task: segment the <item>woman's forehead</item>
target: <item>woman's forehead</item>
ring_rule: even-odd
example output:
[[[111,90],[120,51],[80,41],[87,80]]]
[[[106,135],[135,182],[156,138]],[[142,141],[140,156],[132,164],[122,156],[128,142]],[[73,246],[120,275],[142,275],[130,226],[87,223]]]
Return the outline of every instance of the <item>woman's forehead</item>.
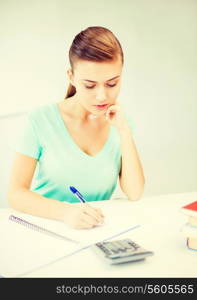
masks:
[[[114,79],[119,77],[117,76],[121,76],[122,66],[121,62],[116,60],[117,61],[109,62],[99,62],[85,61],[81,61],[77,63],[75,68],[75,72],[74,72],[77,78],[77,79],[82,80],[97,82],[102,81],[108,81]]]

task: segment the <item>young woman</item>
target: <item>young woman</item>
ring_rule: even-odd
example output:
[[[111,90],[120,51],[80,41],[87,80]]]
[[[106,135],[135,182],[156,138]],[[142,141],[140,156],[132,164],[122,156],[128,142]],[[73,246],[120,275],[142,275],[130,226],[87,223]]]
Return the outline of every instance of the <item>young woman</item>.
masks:
[[[130,117],[125,115],[117,98],[120,90],[122,69],[124,61],[122,49],[120,43],[111,31],[103,27],[94,26],[82,31],[74,38],[69,52],[70,68],[67,72],[70,83],[65,99],[57,103],[53,103],[36,108],[28,114],[27,123],[24,134],[16,150],[16,156],[12,169],[8,199],[13,208],[33,215],[64,221],[68,225],[75,228],[91,228],[102,222],[104,218],[101,210],[93,207],[89,202],[99,200],[105,200],[110,198],[116,186],[118,177],[121,189],[131,201],[139,199],[143,191],[144,183],[144,177],[142,168],[132,136],[132,127]],[[70,190],[70,186],[75,186],[85,198],[88,204],[80,203]]]

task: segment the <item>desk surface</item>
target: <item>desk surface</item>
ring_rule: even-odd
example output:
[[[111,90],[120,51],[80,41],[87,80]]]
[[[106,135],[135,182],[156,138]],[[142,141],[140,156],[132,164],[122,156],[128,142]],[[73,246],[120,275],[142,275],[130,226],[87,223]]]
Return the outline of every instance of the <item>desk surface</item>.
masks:
[[[119,236],[119,238],[130,238],[149,250],[154,251],[154,256],[150,257],[143,261],[116,265],[109,265],[101,260],[91,248],[85,249],[69,257],[61,259],[44,267],[42,267],[33,272],[29,273],[24,277],[60,277],[58,278],[91,277],[143,277],[147,278],[154,277],[197,277],[197,252],[187,249],[185,240],[180,231],[181,227],[185,224],[187,217],[180,212],[180,207],[197,199],[197,192],[192,193],[174,194],[150,197],[147,197],[135,202],[131,202],[125,199],[119,199],[107,201],[108,205],[112,205],[117,211],[124,206],[126,211],[131,210],[131,221],[133,216],[139,220],[140,227],[139,228]]]

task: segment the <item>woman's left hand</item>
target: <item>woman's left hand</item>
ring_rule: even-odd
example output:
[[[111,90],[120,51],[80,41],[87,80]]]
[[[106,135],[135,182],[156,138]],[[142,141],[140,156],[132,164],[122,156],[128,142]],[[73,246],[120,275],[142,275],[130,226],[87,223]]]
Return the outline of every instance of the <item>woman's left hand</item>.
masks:
[[[124,113],[121,107],[119,102],[117,102],[113,105],[109,106],[105,114],[106,119],[110,124],[111,125],[115,126],[119,131],[124,130],[126,128],[128,128],[128,123]]]

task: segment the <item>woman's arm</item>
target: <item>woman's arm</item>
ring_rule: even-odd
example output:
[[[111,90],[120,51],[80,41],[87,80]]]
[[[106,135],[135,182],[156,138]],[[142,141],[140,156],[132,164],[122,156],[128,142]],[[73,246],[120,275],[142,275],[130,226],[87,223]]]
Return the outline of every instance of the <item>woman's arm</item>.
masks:
[[[130,200],[138,200],[142,194],[144,189],[145,180],[142,167],[140,161],[134,141],[132,137],[131,131],[129,127],[127,127],[122,130],[119,131],[121,144],[122,161],[120,174],[119,175],[120,186],[122,190]]]
[[[46,218],[53,219],[65,222],[66,224],[70,226],[78,229],[83,228],[91,228],[103,222],[103,216],[101,210],[97,208],[92,207],[87,204],[71,204],[66,202],[62,202],[55,199],[50,199],[46,197],[42,196],[35,192],[30,191],[31,182],[36,168],[37,160],[31,157],[21,154],[17,153],[14,162],[11,174],[9,190],[8,191],[8,202],[10,203],[11,207],[22,212],[33,215]]]
[[[42,196],[37,193],[30,191],[31,182],[37,165],[37,160],[31,157],[21,154],[17,153],[14,161],[11,173],[10,182],[8,193],[8,201],[11,207],[22,212],[42,217],[59,220],[63,220],[65,212],[66,203],[63,203],[56,200],[46,198]]]
[[[120,186],[122,190],[130,200],[135,200],[139,199],[143,191],[145,182],[143,171],[134,142],[132,136],[131,130],[128,124],[128,122],[122,110],[119,102],[117,100],[116,104],[109,107],[106,113],[106,118],[110,124],[116,127],[120,135],[121,151],[122,156],[121,169],[119,176]]]

